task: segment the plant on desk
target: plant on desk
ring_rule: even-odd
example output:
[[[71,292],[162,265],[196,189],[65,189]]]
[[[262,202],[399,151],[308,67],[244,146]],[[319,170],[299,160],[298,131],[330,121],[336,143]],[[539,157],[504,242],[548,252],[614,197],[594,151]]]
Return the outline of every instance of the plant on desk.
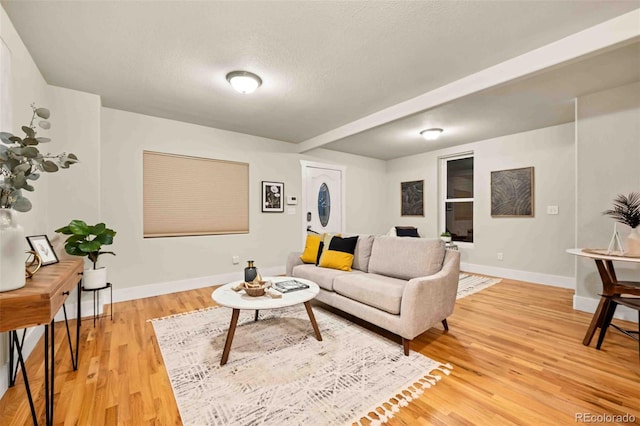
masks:
[[[112,244],[116,233],[113,229],[107,228],[103,222],[92,226],[88,225],[82,220],[72,220],[69,224],[56,230],[55,232],[70,235],[65,242],[65,250],[68,254],[78,256],[87,256],[93,264],[93,269],[85,269],[83,277],[83,286],[87,289],[105,288],[107,282],[106,275],[106,267],[97,268],[97,264],[99,257],[103,254],[107,254],[116,255],[111,251],[102,251],[102,246]]]
[[[613,202],[613,208],[605,211],[603,214],[610,216],[618,222],[629,226],[632,230],[627,239],[627,248],[624,254],[632,256],[640,256],[640,233],[638,229],[640,222],[640,192],[631,192],[628,196],[621,194],[616,197]]]

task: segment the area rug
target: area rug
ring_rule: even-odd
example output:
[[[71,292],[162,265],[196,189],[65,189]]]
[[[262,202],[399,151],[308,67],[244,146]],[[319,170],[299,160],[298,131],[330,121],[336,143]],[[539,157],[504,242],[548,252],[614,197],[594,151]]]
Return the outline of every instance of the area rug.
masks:
[[[370,423],[376,425],[384,423],[409,402],[437,383],[453,367],[430,359],[414,351],[404,357],[401,345],[320,308],[313,308],[323,338],[321,342],[316,340],[304,306],[300,305],[269,311],[261,311],[259,321],[253,322],[254,311],[241,311],[228,363],[223,367],[219,365],[232,310],[225,308],[213,308],[152,320],[153,325],[184,425],[190,426],[215,425],[333,425]]]
[[[492,278],[470,274],[464,273],[460,273],[458,286],[457,299],[460,299],[480,291],[500,282],[502,280],[497,278]]]

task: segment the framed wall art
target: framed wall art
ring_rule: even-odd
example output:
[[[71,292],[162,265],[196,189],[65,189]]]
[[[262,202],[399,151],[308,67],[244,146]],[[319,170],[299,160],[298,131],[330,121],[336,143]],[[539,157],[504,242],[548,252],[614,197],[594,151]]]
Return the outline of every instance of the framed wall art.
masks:
[[[42,262],[42,266],[58,263],[59,261],[55,252],[51,244],[46,235],[37,235],[35,236],[27,236],[26,238],[32,250],[36,252],[40,258]]]
[[[401,216],[424,216],[424,180],[419,180],[417,181],[401,182]]]
[[[491,172],[491,217],[534,217],[534,167],[526,167],[522,168],[497,171]]]
[[[284,183],[278,182],[262,181],[262,212],[284,212]]]

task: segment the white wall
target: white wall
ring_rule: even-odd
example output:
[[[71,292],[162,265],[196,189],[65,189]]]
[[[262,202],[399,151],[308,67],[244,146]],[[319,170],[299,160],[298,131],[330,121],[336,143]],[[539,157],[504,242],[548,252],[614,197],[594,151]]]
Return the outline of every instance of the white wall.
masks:
[[[640,83],[636,83],[578,98],[577,145],[577,247],[606,248],[612,235],[614,220],[601,214],[612,206],[612,200],[619,194],[627,194],[633,191],[640,191]],[[602,287],[600,279],[593,261],[586,259],[577,259],[577,298],[592,298],[594,306]],[[621,262],[614,262],[618,278],[638,281],[640,266],[635,266]],[[631,228],[618,223],[618,229],[624,241]]]
[[[76,154],[80,161],[69,168],[46,176],[49,186],[47,194],[49,204],[52,208],[47,214],[47,233],[51,239],[54,235],[54,230],[67,224],[73,219],[81,219],[94,224],[100,220],[100,136],[101,101],[99,96],[49,85],[52,130],[51,134],[52,140],[51,145],[56,147],[55,153],[63,151]]]
[[[1,5],[0,6],[0,36],[11,52],[11,67],[12,115],[13,121],[11,129],[1,129],[23,136],[20,127],[29,123],[32,111],[30,106],[32,102],[44,107],[48,106],[50,100],[48,96],[47,85]],[[35,192],[24,194],[32,201],[33,209],[27,213],[18,213],[18,221],[24,228],[26,236],[44,233],[47,227],[46,214],[48,209],[47,202],[47,194],[48,184],[46,176],[34,183]],[[8,366],[8,333],[0,333],[0,398],[8,386],[7,372]],[[26,251],[28,245],[25,240],[24,246]]]
[[[387,168],[387,191],[390,199],[386,216],[392,220],[386,225],[413,225],[418,227],[422,236],[436,238],[442,231],[439,227],[439,157],[468,152],[474,152],[474,242],[472,248],[461,246],[462,261],[469,271],[481,264],[485,273],[496,273],[502,276],[564,286],[572,285],[574,272],[573,259],[564,252],[568,248],[573,247],[575,238],[574,219],[575,214],[574,179],[574,127],[572,123],[496,138],[390,161]],[[535,214],[533,218],[492,218],[490,214],[490,171],[524,167],[533,166],[535,175],[534,206]],[[425,218],[400,217],[400,182],[425,179]],[[559,205],[559,215],[546,215],[546,205]],[[504,261],[497,260],[497,252],[504,253]]]
[[[302,221],[300,205],[296,206],[296,215],[261,213],[260,196],[262,180],[285,182],[285,195],[301,196],[301,172],[299,160],[305,159],[347,166],[347,232],[383,232],[385,198],[377,196],[384,180],[385,166],[383,161],[319,150],[309,155],[302,156],[294,152],[294,145],[263,138],[116,110],[103,108],[101,123],[101,220],[118,232],[113,247],[117,257],[106,256],[103,264],[108,265],[110,278],[116,289],[200,278],[231,273],[240,277],[247,260],[252,259],[259,268],[282,267],[289,251],[302,249],[301,232]],[[187,155],[246,162],[250,163],[250,234],[143,239],[142,189],[142,150],[150,150]],[[232,265],[232,258],[235,254],[241,258],[241,265]],[[203,285],[212,285],[220,282],[204,282]],[[367,207],[367,215],[362,215],[363,207]]]

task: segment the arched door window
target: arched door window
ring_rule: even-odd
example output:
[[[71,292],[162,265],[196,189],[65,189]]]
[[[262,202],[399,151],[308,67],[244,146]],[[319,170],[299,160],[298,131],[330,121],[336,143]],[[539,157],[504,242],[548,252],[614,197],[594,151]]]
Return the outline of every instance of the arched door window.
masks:
[[[323,227],[326,227],[329,222],[331,207],[331,202],[329,189],[326,183],[322,183],[319,189],[318,194],[318,215],[320,222]]]

